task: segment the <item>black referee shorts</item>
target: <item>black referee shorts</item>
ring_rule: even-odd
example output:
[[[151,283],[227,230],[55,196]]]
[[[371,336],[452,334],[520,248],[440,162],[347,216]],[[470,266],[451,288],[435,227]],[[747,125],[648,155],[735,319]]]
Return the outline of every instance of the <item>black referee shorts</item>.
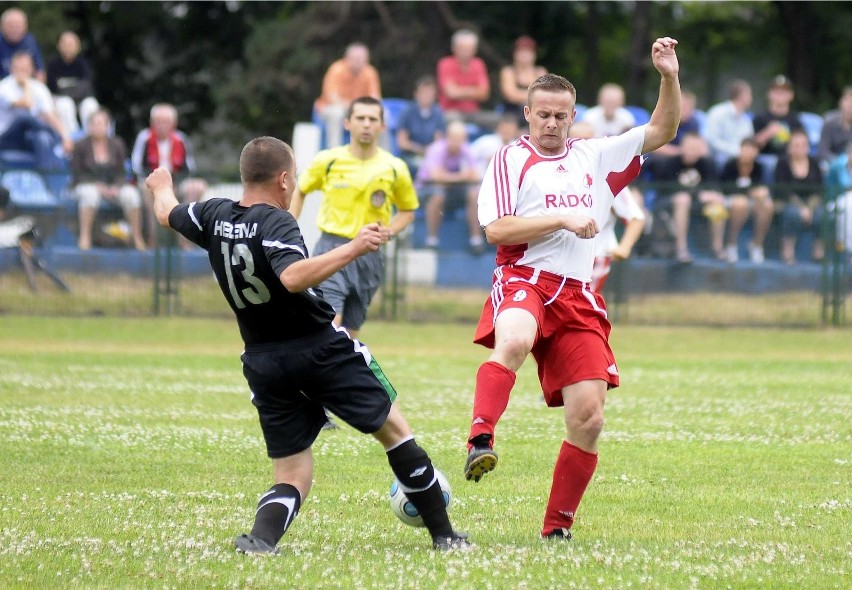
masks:
[[[242,356],[244,374],[252,394],[252,403],[257,408],[269,458],[283,458],[310,448],[326,420],[324,407],[361,432],[372,433],[380,429],[386,421],[396,392],[365,345],[330,326],[317,335],[295,341],[247,347]]]

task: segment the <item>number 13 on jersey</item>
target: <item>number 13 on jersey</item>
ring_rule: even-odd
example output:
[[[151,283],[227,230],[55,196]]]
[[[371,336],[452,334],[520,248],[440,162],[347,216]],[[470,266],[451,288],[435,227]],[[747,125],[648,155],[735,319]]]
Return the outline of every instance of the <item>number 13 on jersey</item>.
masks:
[[[257,305],[267,302],[271,299],[270,292],[264,283],[254,275],[255,266],[252,254],[247,245],[243,243],[236,243],[232,254],[229,243],[221,241],[221,250],[224,260],[224,267],[231,297],[237,308],[242,309],[246,308],[246,302]],[[235,283],[233,271],[235,267],[239,271],[243,280],[250,285],[239,292]]]

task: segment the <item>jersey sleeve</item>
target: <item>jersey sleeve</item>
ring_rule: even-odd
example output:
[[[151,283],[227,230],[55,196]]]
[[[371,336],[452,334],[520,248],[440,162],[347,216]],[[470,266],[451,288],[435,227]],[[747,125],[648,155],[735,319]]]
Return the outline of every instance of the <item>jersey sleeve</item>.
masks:
[[[269,219],[263,233],[262,248],[277,278],[289,266],[295,262],[306,259],[308,255],[297,222],[289,212],[280,211]]]
[[[516,208],[519,188],[519,170],[516,160],[511,157],[510,146],[504,146],[494,155],[485,172],[478,196],[478,217],[480,225],[484,227],[496,220],[507,215],[513,215]]]
[[[645,214],[637,201],[631,193],[629,188],[623,188],[616,196],[613,202],[613,210],[618,217],[626,223],[634,219],[645,220]]]
[[[394,188],[392,201],[398,210],[405,211],[412,211],[419,208],[419,201],[408,166],[402,160],[395,158],[392,164],[395,171],[396,178]]]
[[[642,125],[629,130],[622,134],[599,139],[600,145],[600,154],[599,158],[600,174],[607,182],[613,195],[617,195],[631,182],[637,177],[641,169],[641,151],[644,143],[646,126]]]
[[[206,250],[208,246],[203,227],[203,217],[204,211],[217,199],[214,199],[200,203],[196,202],[180,204],[171,211],[168,218],[170,227],[188,239],[192,242]]]
[[[325,150],[318,153],[306,170],[299,176],[299,190],[304,195],[322,188],[325,183],[328,167],[332,160],[332,155],[329,150]]]

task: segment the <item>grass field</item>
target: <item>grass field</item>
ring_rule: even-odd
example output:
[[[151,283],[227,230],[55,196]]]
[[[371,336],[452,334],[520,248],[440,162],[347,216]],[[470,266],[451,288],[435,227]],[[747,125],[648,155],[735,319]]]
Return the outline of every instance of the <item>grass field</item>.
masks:
[[[400,402],[420,441],[453,484],[452,518],[477,544],[471,553],[443,555],[431,552],[425,531],[402,526],[390,512],[386,496],[392,477],[379,445],[347,427],[321,434],[315,446],[316,485],[274,559],[235,555],[232,538],[250,527],[257,497],[270,486],[270,469],[239,366],[240,342],[231,320],[71,319],[0,316],[0,588],[495,588],[849,588],[852,578],[852,342],[849,331],[821,331],[616,327],[612,343],[620,362],[622,387],[609,395],[599,468],[580,509],[572,543],[545,543],[537,535],[563,428],[560,411],[543,408],[532,362],[522,369],[507,414],[498,428],[499,467],[478,485],[463,481],[464,440],[469,420],[473,377],[486,352],[470,343],[472,326],[370,323],[362,335],[400,392]]]

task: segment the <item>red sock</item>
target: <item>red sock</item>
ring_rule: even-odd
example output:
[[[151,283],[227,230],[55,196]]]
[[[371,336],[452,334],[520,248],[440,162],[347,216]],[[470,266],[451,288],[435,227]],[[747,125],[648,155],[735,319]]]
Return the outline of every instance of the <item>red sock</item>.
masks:
[[[545,513],[542,537],[559,528],[571,529],[574,519],[574,515],[596,468],[598,455],[594,453],[590,453],[564,441],[561,448],[554,470],[552,488]]]
[[[488,361],[481,365],[477,373],[475,394],[473,408],[473,420],[470,432],[469,439],[481,434],[490,434],[493,440],[495,426],[507,407],[511,390],[516,380],[516,373],[494,361]]]

